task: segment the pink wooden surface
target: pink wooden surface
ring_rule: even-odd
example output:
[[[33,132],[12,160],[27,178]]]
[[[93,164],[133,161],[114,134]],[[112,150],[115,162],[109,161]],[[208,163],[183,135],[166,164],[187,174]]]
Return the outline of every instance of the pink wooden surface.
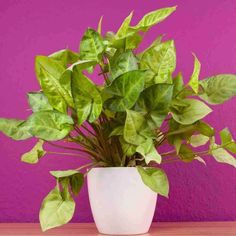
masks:
[[[150,236],[154,235],[159,236],[197,236],[195,235],[202,236],[236,236],[236,222],[188,222],[170,223],[166,223],[163,222],[159,223],[153,223],[149,233],[145,234],[146,236]],[[43,234],[40,229],[39,224],[25,223],[0,223],[0,236],[6,236],[10,235],[19,236],[30,236],[28,235],[37,236],[43,235],[46,236],[79,236],[77,235],[85,236],[89,236],[102,235],[97,232],[95,225],[92,223],[83,223],[69,224],[63,227],[50,230]]]

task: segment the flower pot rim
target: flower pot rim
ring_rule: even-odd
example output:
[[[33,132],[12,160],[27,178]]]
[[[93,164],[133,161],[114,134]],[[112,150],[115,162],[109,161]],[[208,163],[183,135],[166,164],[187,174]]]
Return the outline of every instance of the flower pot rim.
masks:
[[[122,169],[137,169],[137,167],[92,167],[91,170],[94,169],[113,169],[117,170]],[[146,169],[147,168],[153,168],[149,166],[144,166],[146,167],[142,167]]]

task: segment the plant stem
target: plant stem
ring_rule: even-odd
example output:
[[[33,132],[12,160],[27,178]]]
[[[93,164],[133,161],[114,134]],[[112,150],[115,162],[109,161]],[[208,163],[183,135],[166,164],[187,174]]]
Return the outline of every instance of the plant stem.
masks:
[[[86,164],[82,166],[81,166],[75,170],[80,170],[90,166],[95,166],[99,163],[95,163],[93,162],[91,163]]]
[[[47,151],[48,154],[52,154],[63,155],[74,156],[82,158],[91,159],[89,157],[85,156],[81,156],[74,153],[64,153],[51,151]]]

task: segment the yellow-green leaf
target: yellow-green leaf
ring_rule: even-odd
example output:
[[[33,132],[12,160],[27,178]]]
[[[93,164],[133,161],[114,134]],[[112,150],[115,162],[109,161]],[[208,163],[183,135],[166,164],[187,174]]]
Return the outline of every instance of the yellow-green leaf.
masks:
[[[39,140],[33,148],[28,152],[22,155],[21,159],[22,161],[30,164],[34,164],[38,163],[39,159],[45,155],[46,153],[46,151],[44,151],[43,146],[44,141],[43,140]]]
[[[201,66],[201,65],[198,59],[195,54],[193,54],[194,58],[194,69],[189,82],[188,84],[193,90],[196,94],[198,94],[199,84],[199,77]]]

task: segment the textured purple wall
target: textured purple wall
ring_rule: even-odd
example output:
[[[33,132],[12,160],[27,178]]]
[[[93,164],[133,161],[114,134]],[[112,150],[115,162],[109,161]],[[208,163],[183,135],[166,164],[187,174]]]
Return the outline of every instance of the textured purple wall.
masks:
[[[0,117],[9,117],[26,118],[29,113],[25,93],[39,88],[34,75],[34,56],[38,54],[47,54],[66,47],[76,50],[80,39],[87,26],[96,27],[100,16],[104,14],[104,30],[116,30],[123,19],[131,10],[135,10],[134,22],[147,12],[162,7],[178,5],[177,11],[168,20],[152,29],[146,36],[145,42],[142,47],[149,44],[158,34],[166,33],[166,39],[174,38],[176,43],[178,60],[178,70],[182,71],[186,78],[190,76],[193,66],[192,51],[196,53],[202,64],[201,78],[218,73],[236,72],[236,0],[205,0],[197,1],[165,0],[153,1],[123,0],[116,1],[88,0],[84,1],[78,0],[26,0],[0,0],[0,102]],[[154,220],[175,221],[236,220],[236,171],[233,167],[219,164],[209,158],[207,158],[207,167],[199,163],[165,165],[171,185],[170,195],[169,199],[159,197],[158,206]],[[54,185],[54,181],[47,171],[77,167],[81,163],[77,158],[49,156],[33,166],[25,164],[20,161],[20,155],[32,147],[34,141],[15,142],[0,134],[0,222],[31,222],[38,221],[38,212],[42,199]],[[215,107],[215,112],[208,117],[218,131],[227,125],[236,134],[236,126],[234,120],[236,112],[236,98],[220,107]],[[87,189],[85,187],[78,198],[77,210],[73,220],[83,222],[92,221],[91,213],[88,202]]]

